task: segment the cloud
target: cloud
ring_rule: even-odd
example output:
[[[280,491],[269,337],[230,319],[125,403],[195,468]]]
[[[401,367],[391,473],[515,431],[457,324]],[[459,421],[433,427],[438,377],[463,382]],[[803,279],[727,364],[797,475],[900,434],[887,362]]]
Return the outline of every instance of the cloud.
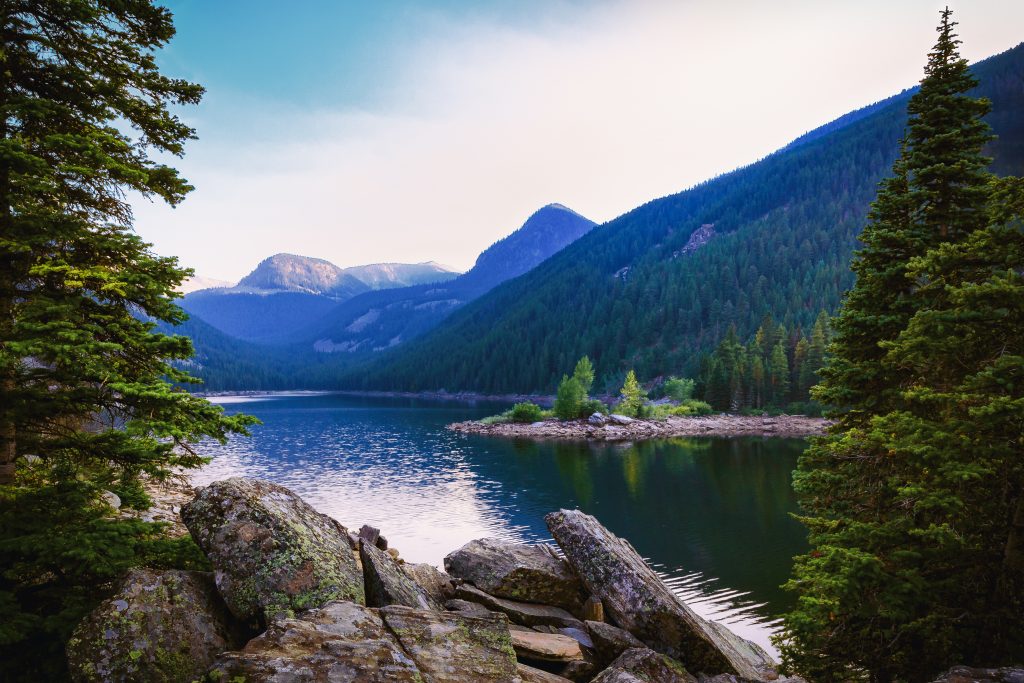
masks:
[[[180,166],[198,189],[178,210],[140,204],[138,228],[163,253],[174,253],[205,275],[236,279],[269,253],[288,251],[326,258],[342,266],[375,261],[439,261],[466,269],[481,250],[519,226],[534,209],[558,201],[600,222],[651,199],[676,191],[764,156],[807,130],[917,82],[938,15],[933,2],[883,3],[724,3],[630,2],[554,7],[530,25],[474,19],[465,23],[438,14],[419,17],[425,29],[416,44],[401,46],[403,67],[363,109],[300,110],[286,102],[212,93],[212,103],[232,112],[245,135],[205,135],[203,112],[196,118],[203,136]],[[960,14],[966,54],[973,59],[1010,47],[1024,18],[1024,6],[977,1]]]

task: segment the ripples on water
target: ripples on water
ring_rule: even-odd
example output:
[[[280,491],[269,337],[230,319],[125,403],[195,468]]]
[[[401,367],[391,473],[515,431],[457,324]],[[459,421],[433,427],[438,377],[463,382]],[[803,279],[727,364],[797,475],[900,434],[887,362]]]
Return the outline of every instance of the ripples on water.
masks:
[[[791,557],[804,549],[803,532],[788,515],[796,508],[788,480],[803,442],[796,440],[736,439],[685,439],[621,446],[513,442],[453,434],[444,429],[445,423],[489,415],[504,406],[431,403],[404,399],[367,399],[328,395],[216,398],[229,412],[245,411],[263,420],[250,439],[237,438],[224,445],[209,443],[203,449],[214,460],[193,478],[197,485],[236,475],[264,478],[291,488],[316,508],[354,529],[365,523],[379,528],[406,560],[442,565],[443,556],[470,540],[490,536],[516,541],[552,543],[542,517],[554,509],[579,507],[631,542],[676,593],[700,615],[728,624],[734,631],[772,651],[768,639],[788,601],[777,587],[788,577]]]

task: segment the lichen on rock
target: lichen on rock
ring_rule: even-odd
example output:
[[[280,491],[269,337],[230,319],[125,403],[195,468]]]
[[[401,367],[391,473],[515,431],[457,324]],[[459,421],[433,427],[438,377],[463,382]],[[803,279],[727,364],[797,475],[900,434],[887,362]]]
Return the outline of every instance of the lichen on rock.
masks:
[[[351,551],[347,530],[338,522],[316,511],[290,490],[269,482],[245,478],[233,478],[216,482],[198,491],[195,500],[182,508],[181,514],[193,538],[214,565],[217,586],[229,608],[238,618],[266,623],[274,616],[285,616],[298,611],[319,607],[333,600],[348,600],[361,604],[365,602],[362,574]]]
[[[160,683],[186,683],[200,676],[219,653],[237,645],[238,634],[223,603],[217,593],[212,576],[208,573],[172,570],[164,572],[135,568],[128,573],[116,593],[87,616],[74,631],[67,645],[69,669],[74,680],[84,682],[132,681]]]

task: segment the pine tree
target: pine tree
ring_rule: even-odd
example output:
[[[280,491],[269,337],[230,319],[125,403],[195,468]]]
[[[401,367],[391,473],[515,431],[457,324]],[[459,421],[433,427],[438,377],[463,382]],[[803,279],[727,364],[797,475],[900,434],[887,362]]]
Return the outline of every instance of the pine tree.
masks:
[[[646,393],[641,387],[632,368],[627,374],[623,385],[620,391],[621,399],[617,409],[624,414],[630,416],[641,416],[646,398]]]
[[[144,0],[113,3],[78,0],[10,0],[0,13],[3,44],[0,78],[0,384],[0,630],[0,678],[47,680],[60,674],[63,639],[78,618],[102,596],[102,587],[128,566],[146,560],[162,542],[154,525],[113,515],[97,500],[104,489],[116,492],[127,506],[145,504],[138,475],[166,476],[171,467],[195,467],[203,461],[193,444],[205,437],[223,438],[245,430],[249,417],[225,417],[220,409],[171,386],[190,379],[168,362],[192,355],[189,339],[153,333],[154,321],[181,322],[185,316],[173,302],[174,289],[188,273],[174,259],[156,256],[132,230],[132,212],[124,194],[129,191],[177,205],[192,188],[173,168],[153,160],[152,154],[180,155],[194,131],[170,112],[170,107],[198,102],[201,87],[162,75],[153,56],[175,34],[169,12]]]
[[[585,395],[589,395],[592,388],[595,376],[594,368],[588,356],[584,355],[578,362],[574,369],[573,376],[579,383],[582,388]]]
[[[1010,551],[1020,531],[1012,522],[1021,505],[1020,420],[1024,413],[1020,385],[1024,323],[1019,312],[1021,269],[1024,264],[1020,227],[1019,179],[990,183],[981,149],[990,137],[981,116],[989,110],[986,102],[966,96],[975,83],[959,54],[949,10],[944,11],[920,91],[911,100],[907,143],[890,179],[882,184],[853,266],[858,278],[835,322],[836,336],[816,397],[834,406],[835,426],[803,455],[794,478],[813,550],[797,560],[790,588],[799,594],[798,606],[787,616],[780,644],[786,663],[816,680],[926,680],[952,662],[997,664],[1019,658],[1024,651],[1019,562]]]

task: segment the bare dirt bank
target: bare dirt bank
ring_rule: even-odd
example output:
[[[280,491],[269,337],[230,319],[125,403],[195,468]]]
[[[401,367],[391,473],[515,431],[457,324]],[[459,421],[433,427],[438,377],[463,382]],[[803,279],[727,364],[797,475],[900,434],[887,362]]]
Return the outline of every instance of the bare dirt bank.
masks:
[[[610,420],[604,424],[595,424],[587,420],[567,421],[548,420],[530,424],[515,423],[485,424],[473,421],[448,424],[448,429],[456,432],[508,438],[552,440],[632,441],[650,439],[695,436],[753,436],[804,437],[823,434],[828,423],[825,419],[795,415],[765,416],[746,416],[726,414],[695,417],[671,417],[663,421],[649,420]]]

